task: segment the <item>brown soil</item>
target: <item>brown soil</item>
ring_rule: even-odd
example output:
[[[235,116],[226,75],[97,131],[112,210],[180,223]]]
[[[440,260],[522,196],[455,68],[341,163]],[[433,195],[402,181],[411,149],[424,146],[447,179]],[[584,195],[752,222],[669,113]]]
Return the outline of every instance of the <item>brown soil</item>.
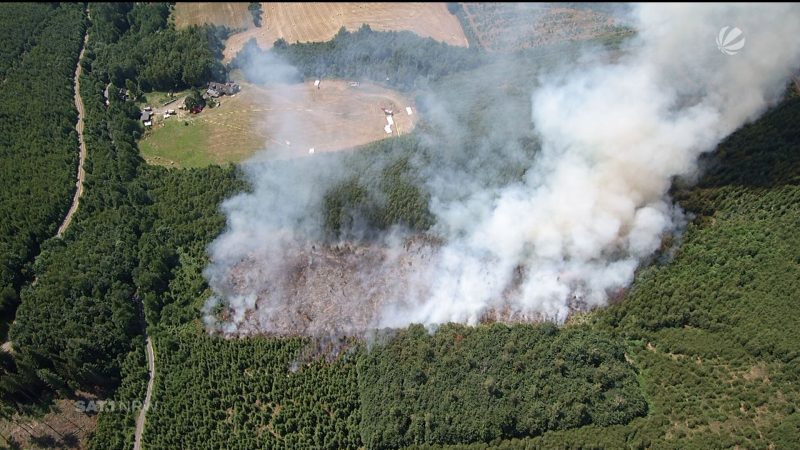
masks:
[[[87,414],[76,407],[75,400],[61,399],[55,401],[52,411],[39,418],[21,417],[15,414],[10,420],[6,419],[0,420],[0,432],[7,440],[15,443],[20,448],[32,449],[51,448],[84,449],[88,447],[88,440],[96,428],[97,414]],[[91,395],[81,399],[86,402],[97,399]],[[9,443],[4,441],[3,445]]]
[[[383,128],[387,123],[382,107],[395,110],[393,119],[396,125],[391,136],[408,133],[414,128],[417,117],[416,108],[411,101],[393,91],[363,82],[357,87],[350,87],[347,82],[335,80],[323,80],[318,90],[311,82],[288,86],[264,87],[242,83],[242,92],[233,97],[222,97],[220,107],[204,111],[196,116],[196,120],[208,123],[212,130],[208,149],[213,153],[228,154],[232,142],[249,136],[261,144],[253,150],[269,147],[280,149],[282,154],[288,153],[295,156],[307,156],[312,147],[315,153],[349,149],[389,137]],[[405,106],[412,106],[413,115],[409,116],[405,111]]]

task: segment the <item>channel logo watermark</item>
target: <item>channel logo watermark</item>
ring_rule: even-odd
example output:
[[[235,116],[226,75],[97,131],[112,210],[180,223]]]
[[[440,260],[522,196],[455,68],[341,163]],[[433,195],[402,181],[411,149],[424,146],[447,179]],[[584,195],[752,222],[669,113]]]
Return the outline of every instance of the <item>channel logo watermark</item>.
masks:
[[[76,411],[89,414],[94,413],[107,412],[121,412],[125,413],[138,411],[142,409],[144,405],[142,401],[138,400],[128,401],[100,400],[93,400],[85,401],[81,400],[79,401],[75,401],[74,404]],[[148,409],[153,410],[157,409],[155,403],[151,403]]]
[[[740,52],[745,45],[746,40],[743,31],[737,27],[725,26],[720,29],[720,30],[717,36],[716,41],[718,49],[724,54],[729,55],[734,55]]]

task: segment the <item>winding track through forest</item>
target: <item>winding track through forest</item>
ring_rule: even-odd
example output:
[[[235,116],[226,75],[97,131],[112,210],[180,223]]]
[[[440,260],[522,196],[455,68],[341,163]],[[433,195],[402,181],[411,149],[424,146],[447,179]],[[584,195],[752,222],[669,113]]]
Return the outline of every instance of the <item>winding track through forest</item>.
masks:
[[[83,184],[85,176],[84,166],[87,155],[87,150],[83,134],[84,128],[84,106],[80,92],[80,78],[82,71],[81,61],[82,61],[88,40],[88,29],[84,37],[83,46],[79,55],[74,81],[75,92],[74,97],[75,106],[78,112],[78,121],[76,125],[80,147],[79,156],[79,162],[76,185],[76,189],[71,206],[67,214],[57,232],[57,237],[62,238],[67,226],[69,226],[78,207],[80,198],[83,192]]]
[[[76,108],[78,112],[78,121],[76,125],[80,145],[79,162],[76,185],[76,190],[69,210],[58,230],[57,237],[61,238],[70,224],[77,209],[83,192],[83,186],[85,175],[84,167],[87,156],[87,150],[84,138],[84,119],[85,115],[83,102],[80,92],[80,77],[82,73],[82,68],[81,64],[88,41],[88,30],[87,30],[79,57],[74,80],[75,91],[74,98]],[[134,440],[134,450],[140,450],[142,434],[144,427],[146,413],[150,406],[155,373],[155,358],[151,339],[147,336],[146,343],[149,377],[144,402],[137,418]]]
[[[148,362],[149,379],[147,385],[145,399],[136,421],[136,426],[134,440],[134,450],[141,450],[141,445],[146,413],[150,406],[155,373],[155,358],[151,338],[148,336],[146,340],[146,350]]]

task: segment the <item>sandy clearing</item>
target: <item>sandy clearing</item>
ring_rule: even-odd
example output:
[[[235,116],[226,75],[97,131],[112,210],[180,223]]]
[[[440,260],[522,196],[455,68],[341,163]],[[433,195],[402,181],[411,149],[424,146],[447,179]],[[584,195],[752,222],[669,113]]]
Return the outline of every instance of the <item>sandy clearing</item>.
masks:
[[[369,83],[362,83],[357,87],[351,87],[347,82],[340,80],[323,80],[318,90],[311,81],[291,86],[267,88],[251,85],[246,86],[250,92],[246,99],[262,114],[253,117],[252,129],[265,135],[269,146],[276,146],[283,151],[290,150],[292,155],[308,155],[309,149],[314,148],[315,153],[348,149],[389,137],[384,128],[388,123],[382,108],[394,110],[392,136],[405,134],[414,129],[418,115],[407,116],[404,108],[409,105],[416,112],[415,104],[398,93]]]
[[[183,149],[162,149],[155,155],[145,155],[147,162],[170,165],[182,165],[181,152],[205,152],[207,160],[214,163],[239,162],[265,148],[271,149],[274,155],[283,157],[308,156],[311,148],[317,153],[350,149],[389,137],[406,134],[415,127],[418,117],[416,106],[412,100],[397,92],[369,83],[360,83],[358,87],[353,87],[345,80],[322,80],[320,88],[315,88],[312,80],[301,84],[265,87],[242,82],[242,91],[234,96],[222,96],[218,107],[208,108],[196,116],[178,109],[178,115],[166,120],[190,123],[191,127],[203,126],[207,136],[201,148]],[[156,134],[170,131],[161,128],[162,116],[158,114],[154,128],[144,137],[163,146],[176,141]],[[382,108],[394,110],[392,134],[388,135],[383,128],[388,124]],[[182,103],[182,99],[169,106],[176,109]],[[413,115],[406,114],[406,107],[412,107]]]

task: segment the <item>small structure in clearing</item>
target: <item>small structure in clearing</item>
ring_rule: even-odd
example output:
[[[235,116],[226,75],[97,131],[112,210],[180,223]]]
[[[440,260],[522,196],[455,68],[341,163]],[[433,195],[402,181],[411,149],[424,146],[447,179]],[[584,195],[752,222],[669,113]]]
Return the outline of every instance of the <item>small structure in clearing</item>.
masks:
[[[152,112],[147,110],[147,107],[145,110],[141,112],[141,115],[140,119],[142,122],[146,122],[150,121],[152,114]]]
[[[192,103],[186,109],[186,116],[192,117],[192,127],[182,127],[183,115],[178,111],[181,124],[171,123],[173,119],[163,120],[161,114],[171,107],[177,110],[180,104],[164,107],[159,103],[152,108],[157,118],[153,120],[153,130],[145,134],[140,143],[140,149],[148,162],[167,165],[173,160],[177,166],[193,167],[242,161],[266,146],[265,158],[310,157],[333,151],[348,150],[413,129],[417,121],[417,115],[394,114],[390,133],[384,132],[388,122],[381,106],[401,113],[411,99],[381,86],[363,81],[357,89],[349,87],[348,80],[325,79],[325,89],[316,90],[313,77],[305,82],[284,86],[263,86],[241,83],[241,92],[246,91],[247,95],[226,96],[225,108],[204,108],[200,115],[190,114]],[[298,125],[287,130],[282,123],[290,123]]]
[[[222,95],[233,95],[239,92],[240,88],[239,84],[228,81],[230,82],[223,83],[211,82],[208,84],[208,88],[206,92],[210,97],[216,98]]]
[[[387,134],[391,134],[392,132],[392,128],[390,128],[394,125],[393,110],[385,107],[381,108],[385,115],[387,123],[387,125],[385,125],[384,130]]]

